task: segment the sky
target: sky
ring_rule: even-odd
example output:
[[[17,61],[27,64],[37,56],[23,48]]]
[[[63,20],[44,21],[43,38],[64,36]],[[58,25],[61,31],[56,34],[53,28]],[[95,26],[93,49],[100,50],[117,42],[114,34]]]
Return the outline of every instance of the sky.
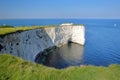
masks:
[[[33,19],[56,18],[95,18],[116,19],[120,19],[120,0],[0,0],[0,19]]]

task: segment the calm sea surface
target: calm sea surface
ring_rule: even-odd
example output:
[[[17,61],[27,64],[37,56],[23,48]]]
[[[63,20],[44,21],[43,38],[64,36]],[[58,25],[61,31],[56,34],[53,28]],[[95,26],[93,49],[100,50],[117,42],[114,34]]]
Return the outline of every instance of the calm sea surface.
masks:
[[[62,68],[70,66],[78,65],[82,64],[83,65],[90,65],[103,66],[107,66],[114,63],[115,64],[120,64],[120,19],[24,19],[26,20],[20,19],[22,20],[0,20],[0,25],[6,24],[8,25],[12,25],[17,27],[18,26],[23,26],[40,25],[58,25],[63,23],[67,23],[70,22],[76,24],[84,24],[86,29],[85,35],[86,41],[84,47],[73,43],[68,45],[64,45],[64,46],[58,49],[58,51],[56,51],[56,54],[50,54],[52,55],[48,56],[49,60],[47,64],[46,62],[46,65],[58,68]]]

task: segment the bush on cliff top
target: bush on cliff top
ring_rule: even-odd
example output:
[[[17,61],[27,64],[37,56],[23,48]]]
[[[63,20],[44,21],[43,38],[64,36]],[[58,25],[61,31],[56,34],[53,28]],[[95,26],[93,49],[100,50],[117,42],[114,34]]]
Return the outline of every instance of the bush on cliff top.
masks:
[[[120,80],[120,65],[112,65],[108,67],[99,67],[91,66],[75,67],[71,67],[64,69],[59,70],[54,68],[47,67],[42,65],[37,64],[25,61],[21,59],[7,54],[8,55],[0,55],[0,80]]]

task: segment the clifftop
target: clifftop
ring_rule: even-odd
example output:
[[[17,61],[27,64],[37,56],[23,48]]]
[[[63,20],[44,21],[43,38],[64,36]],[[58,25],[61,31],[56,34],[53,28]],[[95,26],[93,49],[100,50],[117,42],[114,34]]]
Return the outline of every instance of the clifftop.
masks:
[[[68,24],[65,23],[63,24],[62,24],[59,26],[52,25],[46,26],[23,26],[25,27],[21,26],[19,27],[15,27],[11,26],[13,27],[9,26],[0,26],[0,37],[2,35],[6,35],[12,33],[17,32],[30,30],[42,28],[50,28],[64,26],[64,27],[67,26],[76,26],[72,24],[70,24],[66,23]],[[81,26],[85,26],[81,24],[76,25],[79,26],[77,25]]]

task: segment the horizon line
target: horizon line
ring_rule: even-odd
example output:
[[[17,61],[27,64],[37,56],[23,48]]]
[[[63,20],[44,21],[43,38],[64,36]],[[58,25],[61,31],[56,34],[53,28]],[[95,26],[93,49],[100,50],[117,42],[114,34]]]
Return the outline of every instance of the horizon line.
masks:
[[[120,19],[120,18],[7,18],[5,19],[0,19],[1,20],[18,20],[27,19],[25,20],[32,19]]]

